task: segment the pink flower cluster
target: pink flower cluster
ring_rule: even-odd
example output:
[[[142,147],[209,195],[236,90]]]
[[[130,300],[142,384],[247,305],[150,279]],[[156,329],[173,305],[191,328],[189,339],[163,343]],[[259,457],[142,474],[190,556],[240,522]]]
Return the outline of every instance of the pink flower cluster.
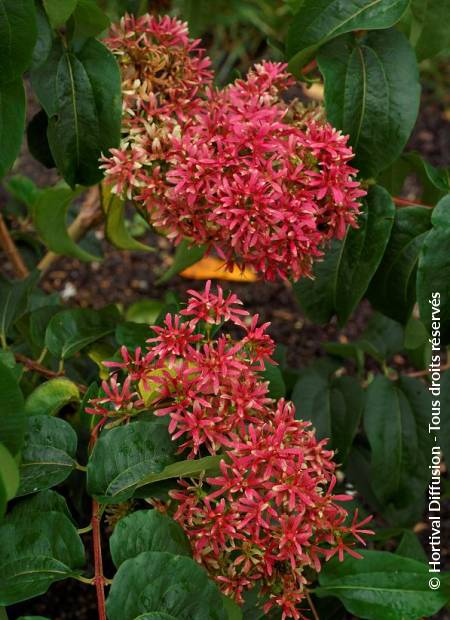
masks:
[[[283,400],[276,402],[268,396],[268,385],[260,373],[274,352],[274,342],[267,333],[268,324],[258,325],[258,315],[250,317],[235,294],[225,295],[220,287],[213,293],[209,281],[202,292],[191,291],[186,308],[178,314],[166,316],[164,325],[153,327],[154,334],[145,352],[138,348],[132,355],[123,347],[120,361],[104,363],[113,370],[109,381],[102,382],[104,395],[92,400],[88,412],[100,415],[102,424],[112,417],[126,421],[135,414],[151,408],[157,416],[170,416],[169,431],[191,458],[208,454],[223,454],[219,476],[194,481],[179,481],[180,488],[170,493],[176,504],[175,519],[180,523],[191,541],[194,557],[218,583],[223,592],[241,603],[244,591],[260,583],[266,612],[275,607],[282,609],[283,618],[303,618],[298,606],[305,600],[309,569],[319,572],[322,562],[337,554],[341,561],[346,553],[360,557],[354,549],[356,542],[364,544],[361,534],[372,533],[362,528],[370,519],[357,523],[357,514],[349,524],[347,511],[338,503],[351,497],[332,494],[335,483],[333,453],[325,447],[326,441],[317,441],[309,423],[296,419],[293,405]],[[244,332],[239,340],[225,332],[215,333],[227,324]],[[126,375],[122,385],[119,381],[119,374]]]
[[[355,226],[360,206],[359,199],[366,194],[355,179],[357,170],[348,164],[353,155],[345,137],[324,120],[320,112],[307,110],[296,101],[286,105],[281,96],[294,81],[283,64],[266,62],[256,66],[246,77],[221,90],[211,88],[208,61],[199,51],[196,42],[189,43],[187,38],[178,39],[178,32],[187,26],[176,21],[145,16],[136,22],[125,21],[120,31],[106,42],[119,57],[125,54],[124,75],[128,76],[131,54],[136,37],[152,59],[155,38],[136,35],[146,28],[173,30],[173,39],[157,38],[158,53],[164,55],[164,44],[172,51],[175,42],[188,52],[182,57],[189,60],[186,68],[182,65],[171,72],[171,89],[185,88],[187,82],[192,91],[189,106],[185,97],[170,99],[170,105],[166,103],[166,85],[162,85],[163,103],[155,102],[158,83],[152,83],[152,72],[148,71],[146,83],[151,83],[152,102],[149,106],[140,92],[141,82],[127,80],[125,101],[132,100],[132,120],[125,123],[124,148],[115,151],[104,166],[116,192],[132,191],[135,201],[146,212],[151,223],[178,244],[184,237],[216,251],[231,269],[235,264],[252,267],[267,279],[310,276],[313,260],[323,255],[322,247],[331,237],[343,238],[347,225]],[[160,116],[159,105],[163,111],[159,127],[165,138],[155,140],[154,119]],[[129,144],[136,141],[136,126],[144,128],[138,139],[138,148],[130,150]],[[202,68],[196,74],[191,68],[193,61]]]

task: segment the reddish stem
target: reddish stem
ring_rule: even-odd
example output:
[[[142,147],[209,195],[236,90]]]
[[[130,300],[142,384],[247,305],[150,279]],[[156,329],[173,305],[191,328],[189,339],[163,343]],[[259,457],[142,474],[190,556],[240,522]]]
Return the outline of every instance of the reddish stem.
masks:
[[[101,507],[96,500],[93,500],[92,505],[92,520],[91,520],[93,540],[94,564],[95,571],[94,576],[94,581],[96,589],[98,609],[98,616],[99,620],[106,620],[105,591],[104,593],[105,578],[103,574],[103,567],[101,543],[100,523],[101,521]]]
[[[311,61],[306,65],[302,68],[301,73],[302,75],[306,75],[317,67],[317,61],[318,60],[314,59]]]
[[[421,202],[416,200],[412,201],[410,200],[397,197],[393,196],[392,199],[394,203],[395,204],[401,206],[421,206],[430,208],[434,208],[432,206]]]

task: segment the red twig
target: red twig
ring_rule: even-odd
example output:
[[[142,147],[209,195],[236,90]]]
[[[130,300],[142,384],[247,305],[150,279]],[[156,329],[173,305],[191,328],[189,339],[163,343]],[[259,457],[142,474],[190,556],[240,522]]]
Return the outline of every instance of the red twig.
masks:
[[[15,357],[17,361],[23,364],[28,370],[32,370],[44,376],[50,378],[54,378],[63,377],[66,375],[62,372],[56,372],[49,369],[42,365],[38,362],[27,357],[19,353],[14,353]],[[85,393],[87,391],[87,387],[83,384],[75,383],[81,393]]]
[[[394,203],[395,204],[399,206],[421,206],[430,208],[434,208],[430,205],[426,204],[419,201],[415,200],[414,201],[393,196],[392,199]]]
[[[95,571],[94,576],[94,581],[96,589],[98,610],[98,616],[99,620],[106,620],[105,591],[104,593],[105,579],[103,572],[103,567],[101,541],[100,522],[101,524],[101,507],[95,499],[92,501],[92,521],[91,519],[93,541],[94,563],[94,567]]]
[[[317,61],[318,60],[314,59],[311,61],[306,65],[302,68],[301,73],[302,75],[306,75],[317,67]]]

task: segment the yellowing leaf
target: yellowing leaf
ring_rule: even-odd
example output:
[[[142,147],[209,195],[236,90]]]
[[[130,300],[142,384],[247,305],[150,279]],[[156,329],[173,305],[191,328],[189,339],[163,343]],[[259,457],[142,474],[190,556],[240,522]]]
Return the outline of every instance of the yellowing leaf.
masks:
[[[227,281],[244,282],[253,282],[258,280],[256,273],[250,268],[246,268],[242,270],[236,265],[231,272],[227,270],[223,260],[215,257],[208,256],[201,259],[201,260],[181,272],[180,275],[185,278],[201,280],[216,279]]]

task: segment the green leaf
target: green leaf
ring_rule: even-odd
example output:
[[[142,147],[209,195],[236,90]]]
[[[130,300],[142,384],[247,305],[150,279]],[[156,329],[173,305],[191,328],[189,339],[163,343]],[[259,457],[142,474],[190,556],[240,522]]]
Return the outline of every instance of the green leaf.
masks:
[[[56,314],[61,311],[61,306],[55,305],[50,305],[41,307],[33,311],[29,315],[29,333],[31,342],[37,349],[40,353],[42,351],[45,345],[45,335],[46,329],[52,317]]]
[[[378,376],[369,386],[364,414],[364,425],[371,448],[371,484],[375,494],[385,510],[386,518],[397,525],[409,525],[420,519],[423,509],[423,500],[430,477],[429,463],[433,442],[428,430],[431,408],[431,397],[425,385],[419,380],[404,376],[396,383],[382,376]]]
[[[58,377],[45,382],[38,386],[27,398],[25,404],[25,413],[29,416],[45,415],[52,416],[57,415],[62,408],[71,403],[78,403],[80,399],[80,393],[78,388],[75,383],[64,377]]]
[[[70,512],[65,499],[63,496],[52,490],[44,490],[18,502],[14,507],[14,517],[26,517],[30,518],[34,513],[59,512],[65,515],[70,521],[74,522],[73,518]]]
[[[17,379],[12,370],[4,364],[0,362],[0,440],[13,455],[17,454],[22,446],[25,428],[24,399]]]
[[[0,0],[0,55],[2,66],[0,77],[0,83],[5,84],[17,79],[29,66],[37,34],[36,29],[36,17],[34,0]]]
[[[118,312],[115,306],[109,306],[97,311],[89,309],[72,309],[62,311],[53,316],[48,325],[45,337],[46,346],[52,354],[61,359],[67,359],[94,342],[113,332],[119,317]]]
[[[19,471],[15,460],[7,448],[0,442],[0,519],[3,518],[6,508],[7,502],[15,496],[19,486]]]
[[[269,395],[271,398],[278,399],[283,398],[286,394],[286,388],[282,373],[279,366],[266,362],[265,363],[265,369],[262,374],[263,380],[269,382]]]
[[[433,57],[450,46],[450,30],[448,26],[448,16],[450,13],[450,0],[412,0],[411,5],[411,10],[415,20],[414,34],[412,41],[419,61]]]
[[[75,458],[77,446],[77,437],[75,432],[69,424],[63,420],[42,415],[27,418],[27,428],[20,469],[20,487],[18,493],[19,497],[40,490],[48,489],[64,481],[75,468],[76,464]]]
[[[410,558],[422,562],[427,563],[428,559],[426,554],[417,536],[413,531],[409,530],[405,530],[405,531],[396,550],[396,554],[400,556]]]
[[[177,555],[191,556],[191,548],[189,542],[180,525],[168,516],[155,510],[141,510],[131,514],[120,520],[116,526],[110,539],[110,547],[112,559],[117,569],[127,559],[133,558],[146,551],[166,552]]]
[[[29,178],[18,173],[17,175],[11,176],[5,181],[5,186],[10,194],[19,202],[29,207],[34,203],[40,191],[32,180]]]
[[[35,227],[48,249],[58,254],[73,257],[83,261],[98,261],[102,259],[87,252],[77,245],[69,235],[67,231],[66,217],[69,206],[77,195],[77,193],[68,188],[62,187],[53,187],[40,193],[33,207],[33,220]]]
[[[22,79],[19,78],[6,84],[0,83],[0,177],[4,176],[10,169],[19,154],[25,129],[25,93]],[[0,16],[1,14],[1,0],[0,1]]]
[[[333,314],[337,314],[340,324],[345,324],[368,288],[371,279],[381,260],[388,241],[394,218],[395,208],[389,195],[383,188],[377,186],[370,190],[361,215],[358,220],[359,228],[349,228],[343,241],[336,240],[326,249],[323,260],[315,263],[313,280],[305,278],[293,284],[295,294],[303,311],[310,320],[320,324],[328,322]]]
[[[206,246],[191,246],[191,242],[187,240],[183,240],[177,248],[175,253],[174,260],[172,265],[157,282],[157,284],[161,284],[165,283],[180,272],[199,261],[204,255],[206,251]]]
[[[105,229],[106,235],[111,244],[120,249],[125,250],[146,251],[151,252],[156,250],[135,239],[130,233],[125,222],[125,202],[119,197],[111,194],[107,204],[105,217],[106,217]]]
[[[365,30],[389,28],[398,21],[408,6],[408,0],[347,0],[343,3],[339,0],[303,0],[298,8],[289,29],[287,39],[287,56],[289,60],[289,70],[295,74],[299,72],[300,68],[314,56],[319,47],[329,40],[342,34],[356,30]]]
[[[45,593],[52,583],[76,574],[84,564],[84,550],[82,542],[69,518],[60,512],[34,512],[30,514],[27,510],[22,509],[19,515],[14,509],[5,519],[0,526],[0,542],[2,550],[0,561],[0,605],[11,605]]]
[[[316,429],[316,434],[320,439],[327,438],[331,439],[332,448],[337,451],[337,460],[342,463],[346,460],[356,433],[363,410],[364,400],[364,393],[358,382],[352,377],[329,378],[325,373],[319,371],[313,367],[300,371],[298,380],[292,394],[292,399],[296,407],[296,417],[305,420],[310,420]]]
[[[149,484],[173,478],[197,477],[206,472],[216,471],[218,469],[220,462],[224,458],[223,455],[216,455],[214,456],[209,456],[198,459],[190,459],[182,461],[178,461],[166,466],[160,473],[153,473],[145,476],[138,484],[136,488],[144,487],[144,491]],[[145,496],[142,489],[139,492],[140,496]],[[148,495],[151,495],[151,486],[148,487],[149,491]]]
[[[166,466],[174,461],[177,448],[176,444],[172,441],[165,424],[154,422],[139,421],[103,432],[96,443],[88,464],[87,477],[88,492],[102,502],[107,503],[120,503],[130,498],[138,485],[145,483],[149,474],[157,474],[162,472]]]
[[[444,589],[432,591],[428,583],[429,577],[427,564],[382,551],[361,551],[364,559],[347,558],[342,564],[334,559],[325,564],[319,576],[320,586],[314,591],[318,597],[335,596],[340,599],[348,611],[358,617],[373,620],[418,620],[424,617],[429,617],[436,613],[446,604],[448,597]]]
[[[121,108],[121,86],[120,72],[114,56],[100,42],[90,37],[79,50],[65,49],[57,39],[45,61],[33,70],[31,76],[33,87],[49,119],[47,135],[52,155],[61,173],[72,188],[77,183],[83,185],[92,185],[101,180],[102,176],[98,161],[101,154],[118,145],[120,140]]]
[[[96,4],[95,0],[78,0],[76,8],[73,15],[74,23],[74,37],[94,37],[102,32],[109,27],[110,21],[100,7]]]
[[[0,340],[5,343],[10,329],[21,316],[27,311],[31,292],[39,278],[39,273],[35,270],[26,278],[16,281],[10,281],[0,275]]]
[[[125,314],[126,320],[134,323],[145,324],[149,333],[152,333],[148,326],[154,324],[161,314],[165,304],[159,300],[145,299],[134,303],[129,306]]]
[[[399,322],[405,324],[409,318],[416,300],[416,276],[419,254],[430,227],[432,210],[425,207],[412,206],[396,210],[394,223],[386,250],[382,260],[369,288],[368,297],[373,306],[382,313]]]
[[[427,327],[431,335],[434,330],[440,341],[440,345],[450,342],[450,256],[448,250],[450,242],[450,195],[440,200],[433,210],[431,220],[433,228],[428,234],[423,243],[420,255],[417,276],[417,296],[421,319]],[[438,334],[434,327],[438,327]]]
[[[353,163],[365,177],[375,176],[394,161],[399,156],[409,137],[416,121],[420,99],[420,88],[418,68],[414,53],[405,36],[395,29],[371,32],[361,38],[346,35],[328,44],[319,53],[318,62],[325,81],[325,104],[328,120],[337,128],[350,135],[350,144],[357,153]]]
[[[146,347],[146,342],[149,338],[151,334],[148,324],[140,323],[127,322],[118,325],[115,334],[115,339],[120,346],[125,346],[130,349],[134,349],[138,347]]]
[[[240,606],[239,606],[232,600],[226,596],[222,594],[222,601],[228,615],[227,616],[228,620],[243,620],[243,612]]]
[[[53,28],[57,28],[63,25],[67,21],[74,11],[77,4],[77,0],[43,0],[43,4],[51,25]]]
[[[209,581],[205,572],[195,561],[187,557],[160,552],[145,552],[121,564],[114,578],[107,602],[107,611],[109,620],[133,620],[148,612],[160,612],[167,613],[180,620],[226,620],[227,616],[219,590],[213,582]]]

